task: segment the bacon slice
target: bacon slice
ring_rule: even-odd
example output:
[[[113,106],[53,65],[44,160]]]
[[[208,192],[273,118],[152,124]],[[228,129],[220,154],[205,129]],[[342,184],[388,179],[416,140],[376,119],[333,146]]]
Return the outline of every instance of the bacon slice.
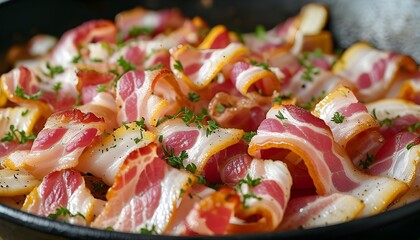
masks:
[[[416,169],[418,168],[420,161],[419,152],[420,154],[420,138],[415,134],[408,132],[401,132],[387,139],[384,145],[378,151],[373,162],[370,166],[366,163],[367,169],[367,173],[374,175],[388,176],[404,182],[408,185],[411,186],[416,176]]]
[[[181,27],[186,19],[179,10],[174,8],[170,9],[166,9],[157,11],[149,10],[139,7],[137,7],[130,10],[124,11],[116,15],[115,20],[116,24],[118,28],[122,33],[123,38],[130,36],[130,31],[137,30],[135,29],[143,30],[143,34],[147,35],[149,34],[153,36],[166,31],[170,31]]]
[[[156,151],[157,147],[154,143],[130,153],[130,154],[125,160],[117,176],[113,185],[107,193],[107,197],[108,201],[102,213],[94,221],[91,226],[98,228],[102,228],[111,227],[115,230],[122,231],[139,232],[141,228],[155,229],[158,234],[163,233],[167,227],[173,216],[177,203],[182,195],[182,191],[188,190],[189,186],[195,178],[192,174],[171,167],[163,160],[159,158]]]
[[[245,131],[255,131],[258,127],[261,121],[265,119],[265,115],[271,107],[272,103],[272,97],[263,97],[256,93],[250,93],[247,98],[242,96],[240,97],[235,96],[222,92],[218,92],[208,105],[208,114],[214,119],[224,128],[239,128]]]
[[[289,201],[283,220],[278,229],[281,231],[291,230],[301,228],[307,229],[311,228],[331,225],[346,222],[355,219],[363,209],[364,205],[362,201],[352,196],[338,193],[333,193],[333,194],[322,196],[317,195],[304,197],[294,198]]]
[[[192,163],[197,167],[195,174],[200,174],[203,170],[209,158],[216,153],[240,141],[243,134],[243,130],[237,129],[225,129],[221,128],[214,130],[209,136],[205,129],[192,125],[188,126],[180,119],[171,119],[164,122],[156,129],[156,134],[162,135],[162,143],[168,151],[173,151],[175,155],[179,155],[183,150],[189,155],[183,162],[184,167],[185,167]]]
[[[326,96],[322,101],[318,103],[313,111],[314,115],[322,119],[329,127],[333,134],[334,140],[344,148],[347,152],[355,165],[359,165],[360,160],[366,156],[366,154],[374,154],[382,144],[383,140],[383,137],[379,130],[379,125],[377,122],[368,111],[365,105],[359,102],[350,89],[344,87],[340,87]],[[338,121],[341,115],[343,117],[342,121]],[[366,139],[371,140],[366,143]]]
[[[90,112],[94,114],[98,117],[103,118],[105,123],[105,131],[110,132],[118,127],[117,118],[117,105],[115,101],[115,97],[109,93],[105,92],[96,93],[96,94],[92,100],[87,104],[83,105],[78,108],[83,112]]]
[[[64,215],[58,216],[57,220],[67,221],[74,224],[85,225],[91,221],[93,216],[93,210],[95,201],[89,190],[85,186],[84,180],[81,174],[74,170],[61,170],[63,171],[52,172],[44,177],[40,185],[31,192],[27,197],[21,210],[31,213],[46,217],[56,213],[57,209],[62,208],[68,209],[72,216]]]
[[[162,70],[148,71],[131,71],[127,73],[118,81],[116,101],[119,110],[118,117],[118,122],[130,122],[141,119],[143,117],[148,128],[156,126],[158,119],[168,114],[175,114],[180,108],[183,97],[176,82],[172,73],[167,69],[160,69]]]
[[[97,177],[101,178],[104,182],[110,186],[114,183],[114,180],[125,158],[133,151],[139,148],[145,147],[156,139],[155,135],[148,131],[143,130],[140,125],[135,122],[131,122],[133,123],[125,124],[117,129],[111,134],[100,141],[86,148],[82,155],[80,156],[79,163],[76,167],[79,171],[86,173],[90,173]]]
[[[35,178],[24,170],[16,170],[16,171],[4,168],[6,169],[0,169],[0,196],[5,197],[17,196],[30,193],[33,189],[39,185],[40,181]]]
[[[371,176],[366,175],[359,171],[353,164],[345,152],[334,140],[331,132],[328,127],[321,119],[317,118],[306,111],[294,105],[282,105],[274,106],[267,114],[267,118],[261,124],[256,135],[251,139],[249,151],[250,155],[257,157],[261,156],[265,149],[277,148],[290,150],[302,158],[314,183],[318,194],[322,195],[334,193],[343,193],[351,195],[363,201],[366,205],[360,216],[365,216],[374,214],[383,210],[399,195],[407,190],[407,185],[399,181],[387,177]]]
[[[108,20],[94,20],[83,23],[75,28],[69,30],[65,33],[63,35],[53,50],[50,60],[53,65],[60,65],[64,67],[69,67],[72,63],[73,59],[79,55],[79,49],[89,43],[99,42],[103,41],[105,42],[114,43],[116,38],[117,33],[117,29],[113,22]]]
[[[241,94],[245,96],[251,91],[259,91],[262,95],[267,96],[272,96],[274,91],[280,91],[280,80],[277,75],[282,78],[281,71],[277,74],[274,73],[275,69],[272,69],[258,66],[254,66],[247,62],[239,61],[233,65],[232,71],[230,75],[231,80]]]
[[[231,43],[233,42],[233,40],[230,36],[230,34],[228,30],[225,26],[221,25],[216,25],[218,26],[213,27],[203,40],[198,47],[198,49],[222,49],[226,47]]]
[[[243,45],[239,43],[232,43],[222,49],[195,49],[187,45],[183,45],[176,48],[170,49],[171,56],[171,68],[177,79],[180,79],[193,89],[198,90],[202,89],[207,86],[222,68],[233,59],[245,54],[247,52],[247,48]]]
[[[374,116],[381,126],[381,131],[385,138],[391,137],[397,133],[404,131],[409,131],[413,132],[420,133],[419,125],[416,128],[416,124],[420,121],[420,106],[409,101],[404,100],[400,99],[383,99],[368,104],[366,105],[370,113]]]
[[[359,42],[348,48],[339,61],[335,64],[333,69],[334,73],[342,75],[351,81],[358,89],[356,95],[359,100],[365,102],[370,102],[378,99],[386,95],[390,88],[394,83],[397,77],[400,72],[413,72],[417,70],[417,66],[415,62],[411,57],[405,56],[390,52],[382,51],[375,49],[368,44],[363,42]]]
[[[40,179],[51,172],[74,167],[78,164],[78,159],[84,149],[92,143],[97,136],[101,135],[105,127],[103,118],[99,118],[91,113],[84,113],[77,109],[55,113],[48,119],[44,127],[39,133],[33,144],[31,149],[27,157],[24,162],[24,169],[36,177]]]
[[[292,180],[289,171],[284,163],[277,161],[253,159],[250,164],[249,169],[244,171],[249,179],[260,179],[260,182],[254,186],[239,182],[237,191],[227,188],[223,188],[204,198],[198,203],[196,203],[186,219],[186,224],[189,229],[200,234],[210,235],[261,232],[274,230],[282,220],[285,209],[290,196],[290,189],[292,184]],[[255,197],[249,198],[245,197],[251,195]]]

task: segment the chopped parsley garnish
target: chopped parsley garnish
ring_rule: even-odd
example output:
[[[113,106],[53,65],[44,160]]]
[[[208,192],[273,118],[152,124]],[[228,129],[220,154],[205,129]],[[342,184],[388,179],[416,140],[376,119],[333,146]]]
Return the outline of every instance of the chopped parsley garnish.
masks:
[[[237,31],[235,32],[238,39],[241,43],[245,43],[245,40],[242,33],[243,32]]]
[[[359,165],[362,169],[366,169],[372,164],[375,159],[375,157],[374,156],[367,153],[366,156],[365,160],[361,160],[359,163]]]
[[[419,122],[412,124],[407,127],[407,130],[410,132],[417,132],[420,128],[420,122]]]
[[[117,68],[109,71],[111,73],[115,74],[116,76],[115,82],[116,82],[126,73],[130,71],[138,69],[133,65],[129,62],[125,60],[123,56],[121,56],[117,61],[119,66],[121,67],[123,71],[120,74]]]
[[[1,140],[1,142],[11,142],[15,139],[18,143],[23,144],[30,140],[33,140],[37,137],[32,133],[27,136],[25,132],[25,131],[17,129],[14,125],[10,125],[9,128],[9,130]]]
[[[159,63],[153,66],[150,66],[150,67],[143,69],[146,71],[151,71],[158,70],[163,68],[163,64],[161,63]]]
[[[29,94],[24,93],[23,88],[21,86],[17,86],[15,90],[15,92],[16,96],[17,96],[24,99],[33,100],[37,100],[41,95],[42,97],[43,92],[44,91],[40,90],[36,93],[32,95],[27,95]]]
[[[54,220],[56,220],[60,217],[62,216],[64,217],[66,216],[71,217],[75,217],[79,216],[85,219],[85,216],[83,215],[79,212],[75,214],[72,214],[67,208],[63,207],[60,207],[56,209],[55,213],[52,213],[48,215],[48,217]]]
[[[197,166],[193,163],[188,164],[185,168],[186,170],[194,174],[196,172],[197,168]]]
[[[252,179],[249,175],[248,173],[245,178],[238,181],[238,185],[241,186],[242,184],[246,184],[251,187],[254,187],[260,184],[261,182],[261,178]]]
[[[409,150],[414,146],[414,142],[410,142],[412,143],[407,144],[406,149]]]
[[[166,156],[167,156],[166,159],[169,165],[175,168],[180,169],[184,169],[183,161],[188,158],[188,154],[184,149],[179,155],[175,155],[173,147],[169,152],[163,145],[163,150]]]
[[[343,123],[345,116],[342,114],[338,112],[335,112],[334,115],[331,120],[332,121],[338,124],[341,123]]]
[[[271,71],[270,70],[269,65],[266,63],[258,62],[255,60],[251,60],[250,63],[255,66],[263,68],[265,70]]]
[[[216,110],[218,113],[223,114],[225,112],[226,108],[223,104],[219,103],[216,105]]]
[[[137,138],[134,140],[136,144],[142,140],[143,138],[143,132],[145,131],[146,127],[144,116],[143,118],[142,116],[141,120],[137,121],[135,121],[136,125],[140,127],[140,134],[141,138],[139,139]],[[136,140],[137,139],[139,140]]]
[[[135,26],[131,28],[128,33],[130,37],[136,37],[142,34],[146,35],[151,36],[153,32],[153,29],[149,27],[139,27]]]
[[[103,59],[97,58],[92,58],[91,61],[94,62],[98,63],[103,62]]]
[[[27,115],[29,113],[29,109],[27,109],[21,113],[21,115],[22,117]]]
[[[75,64],[79,62],[82,58],[82,57],[80,54],[78,55],[74,57],[73,56],[72,63],[76,63]]]
[[[53,91],[56,93],[57,93],[61,90],[62,86],[62,83],[61,82],[57,82],[53,87]]]
[[[277,115],[274,115],[280,120],[284,120],[288,118],[285,118],[283,114],[279,111],[278,111]]]
[[[262,200],[262,198],[257,196],[253,193],[246,193],[248,194],[243,194],[242,196],[242,200],[241,202],[244,208],[249,208],[249,207],[246,203],[247,200],[250,199],[254,198],[254,199],[258,200]]]
[[[253,131],[249,132],[245,132],[243,136],[243,139],[247,142],[249,143],[251,140],[257,133]]]
[[[257,25],[255,30],[255,34],[259,40],[260,40],[264,41],[266,37],[266,32],[265,27],[261,25]]]
[[[314,78],[314,75],[318,75],[320,73],[320,69],[314,66],[312,62],[309,58],[309,53],[307,52],[305,52],[299,60],[300,65],[304,68],[304,70],[301,76],[301,79],[310,82],[312,82]]]
[[[158,234],[156,228],[156,227],[157,226],[153,225],[149,228],[147,224],[146,223],[145,227],[143,227],[140,229],[140,233],[143,234]]]
[[[374,109],[373,108],[372,113],[373,118],[377,120],[380,126],[386,125],[388,127],[392,127],[394,120],[398,119],[401,116],[397,115],[396,117],[392,118],[387,118],[380,120],[377,118],[376,111],[376,109]]]
[[[274,98],[272,102],[276,104],[281,104],[283,100],[291,99],[292,94],[290,92],[290,94],[278,96]]]
[[[197,102],[200,101],[201,96],[198,94],[194,92],[189,92],[187,95],[187,99],[188,97],[189,101],[193,102]]]
[[[323,49],[317,48],[313,51],[312,55],[316,57],[317,58],[322,58],[324,55],[323,51],[321,50]]]
[[[49,71],[49,73],[46,73],[46,75],[52,78],[57,74],[63,73],[64,72],[64,68],[63,67],[59,65],[55,66],[50,65],[49,61],[48,63],[47,61],[46,66]]]
[[[99,93],[100,92],[104,92],[106,89],[105,85],[97,85],[96,91]]]
[[[207,125],[206,132],[206,137],[207,137],[217,129],[221,127],[213,120],[209,120],[208,122],[207,120],[208,127]]]
[[[176,59],[175,64],[173,64],[173,67],[179,71],[183,71],[184,70],[182,64],[178,59],[177,61]]]

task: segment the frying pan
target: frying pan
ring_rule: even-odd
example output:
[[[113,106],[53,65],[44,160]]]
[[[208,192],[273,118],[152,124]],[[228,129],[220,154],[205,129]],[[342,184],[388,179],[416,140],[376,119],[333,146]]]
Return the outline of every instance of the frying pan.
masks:
[[[298,13],[302,5],[314,1],[300,0],[289,1],[285,0],[232,0],[228,1],[218,0],[135,0],[118,1],[114,0],[64,0],[59,1],[53,0],[34,1],[14,0],[0,4],[0,73],[7,71],[9,67],[3,59],[8,48],[14,44],[23,43],[36,33],[45,33],[59,36],[65,31],[91,19],[113,19],[116,13],[139,5],[151,9],[178,7],[187,17],[202,16],[210,25],[224,24],[231,29],[245,32],[254,30],[256,25],[261,24],[269,28]],[[369,42],[380,49],[390,49],[396,52],[408,54],[420,62],[420,32],[417,27],[420,22],[420,1],[416,0],[395,1],[391,0],[355,0],[351,1],[339,0],[320,0],[329,7],[330,13],[328,28],[333,34],[336,48],[345,48],[360,40]],[[420,237],[420,231],[417,226],[420,221],[420,202],[414,202],[403,207],[373,216],[331,226],[282,232],[216,237],[220,239],[294,239],[319,238],[364,239],[375,237],[395,238],[400,237]],[[72,225],[33,215],[0,204],[0,239],[144,239],[180,239],[180,237],[168,236],[155,236],[107,231]],[[191,237],[187,239],[217,239],[209,237]]]

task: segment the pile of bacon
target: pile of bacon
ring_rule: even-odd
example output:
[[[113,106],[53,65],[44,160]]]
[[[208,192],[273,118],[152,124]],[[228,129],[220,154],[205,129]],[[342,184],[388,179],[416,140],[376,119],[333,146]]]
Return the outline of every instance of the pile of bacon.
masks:
[[[36,35],[27,45],[13,48],[9,53],[9,59],[15,58],[15,68],[1,76],[0,107],[0,202],[40,216],[101,229],[152,234],[187,235],[212,235],[275,231],[325,226],[371,215],[420,199],[420,137],[420,73],[416,62],[408,56],[376,49],[366,43],[356,43],[341,55],[334,54],[331,34],[324,29],[328,13],[324,5],[308,4],[297,15],[267,31],[261,26],[257,26],[255,33],[242,34],[230,31],[223,25],[210,27],[199,17],[188,19],[175,9],[155,11],[138,8],[119,13],[113,21],[93,20],[69,30],[57,42],[52,36]]]

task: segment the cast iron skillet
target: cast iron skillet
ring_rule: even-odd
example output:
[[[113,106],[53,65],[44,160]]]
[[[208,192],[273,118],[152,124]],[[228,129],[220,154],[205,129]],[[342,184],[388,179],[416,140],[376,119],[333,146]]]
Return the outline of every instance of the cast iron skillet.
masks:
[[[188,17],[201,16],[211,25],[222,23],[235,30],[254,31],[256,24],[262,24],[269,28],[291,16],[295,15],[304,4],[313,1],[303,0],[253,0],[203,0],[199,1],[191,0],[127,0],[123,1],[111,0],[92,0],[88,1],[78,0],[53,0],[35,1],[14,0],[0,4],[0,73],[11,67],[4,63],[4,54],[12,44],[23,43],[36,33],[46,33],[58,36],[68,29],[74,27],[87,20],[100,18],[113,19],[116,13],[138,5],[152,9],[179,7]],[[420,22],[420,1],[364,0],[320,0],[330,8],[329,28],[333,33],[337,48],[345,48],[358,40],[368,41],[381,49],[389,49],[411,55],[420,63],[420,32],[417,27]],[[415,202],[401,208],[373,216],[327,227],[284,232],[220,237],[216,239],[291,239],[320,238],[362,239],[376,237],[394,238],[408,235],[419,238],[420,234],[417,225],[420,220],[420,202]],[[180,237],[168,236],[154,236],[106,231],[67,224],[29,214],[0,204],[0,239],[138,239],[180,239]],[[215,239],[210,237],[195,237],[190,239]]]

